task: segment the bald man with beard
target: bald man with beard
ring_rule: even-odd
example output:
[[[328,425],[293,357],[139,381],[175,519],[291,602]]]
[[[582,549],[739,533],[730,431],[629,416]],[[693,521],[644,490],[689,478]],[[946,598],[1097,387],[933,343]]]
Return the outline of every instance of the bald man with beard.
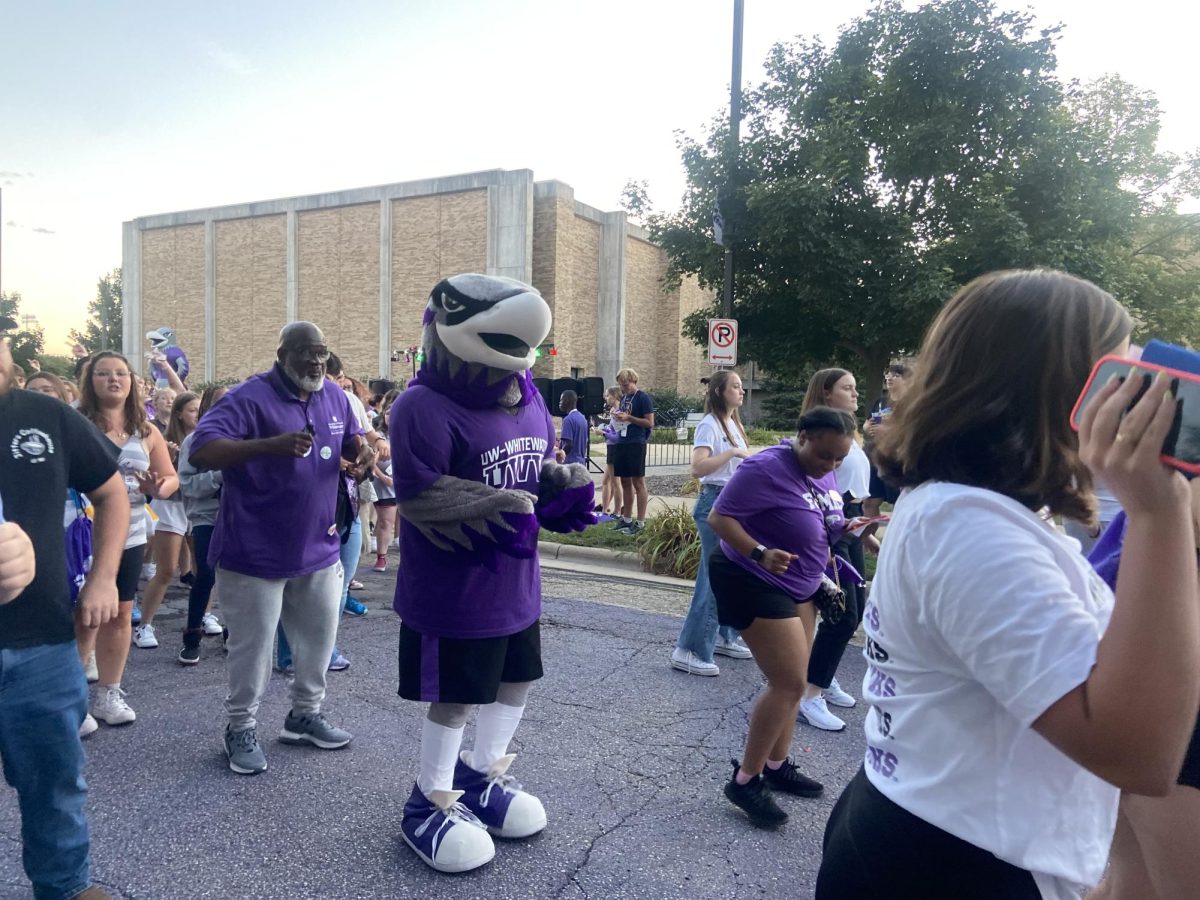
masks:
[[[280,742],[337,750],[352,741],[352,734],[331,724],[322,713],[328,665],[340,614],[342,577],[337,500],[341,458],[351,462],[355,471],[372,466],[374,457],[343,391],[325,388],[329,351],[322,331],[310,322],[295,322],[282,328],[274,367],[236,386],[202,418],[192,438],[191,461],[199,469],[220,469],[223,475],[222,497],[209,553],[229,634],[226,750],[231,771],[249,776],[266,770],[267,762],[257,737],[256,713],[270,676],[272,645],[276,627],[281,621],[292,645],[295,676],[291,686],[292,707],[279,735]]]

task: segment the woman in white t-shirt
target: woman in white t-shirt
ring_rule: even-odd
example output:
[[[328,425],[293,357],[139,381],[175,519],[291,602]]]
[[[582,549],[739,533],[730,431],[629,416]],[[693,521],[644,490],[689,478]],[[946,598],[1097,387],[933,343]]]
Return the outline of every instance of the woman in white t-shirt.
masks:
[[[750,455],[739,411],[744,401],[744,392],[740,376],[729,370],[718,370],[709,378],[705,398],[706,415],[695,429],[690,472],[700,480],[701,487],[693,512],[701,543],[701,556],[692,600],[671,659],[672,668],[692,675],[713,676],[719,675],[719,668],[714,661],[714,653],[737,659],[751,658],[751,652],[733,628],[718,625],[716,603],[708,580],[708,559],[719,541],[707,521],[713,504],[744,458]]]
[[[1200,614],[1187,484],[1157,459],[1177,407],[1165,380],[1155,383],[1127,415],[1141,379],[1109,382],[1085,411],[1078,436],[1069,428],[1070,409],[1097,357],[1127,348],[1131,318],[1112,297],[1090,283],[1054,271],[1016,271],[983,275],[955,294],[926,334],[920,370],[877,445],[875,463],[892,482],[910,488],[897,502],[865,612],[867,739],[864,767],[843,794],[827,823],[817,900],[868,898],[1074,898],[1103,873],[1113,834],[1119,789],[1148,795],[1168,792],[1180,769],[1200,701]],[[1038,508],[1087,521],[1096,516],[1091,473],[1103,478],[1128,515],[1129,523],[1116,599],[1069,540],[1037,515]]]
[[[858,628],[865,602],[865,586],[851,581],[842,585],[845,595],[845,609],[836,624],[823,617],[814,636],[810,638],[810,652],[806,688],[799,707],[802,720],[819,729],[837,732],[845,729],[845,722],[829,710],[828,705],[849,709],[857,704],[855,698],[839,685],[836,673],[847,645]],[[855,376],[842,368],[826,368],[815,373],[810,380],[801,408],[802,415],[819,406],[838,409],[857,417],[859,399]],[[871,464],[856,436],[847,455],[836,470],[838,490],[843,496],[843,516],[849,520],[863,515],[862,503],[869,494]],[[872,533],[861,539],[848,535],[834,543],[833,552],[847,561],[860,573],[865,572],[864,548],[876,554],[880,545]]]

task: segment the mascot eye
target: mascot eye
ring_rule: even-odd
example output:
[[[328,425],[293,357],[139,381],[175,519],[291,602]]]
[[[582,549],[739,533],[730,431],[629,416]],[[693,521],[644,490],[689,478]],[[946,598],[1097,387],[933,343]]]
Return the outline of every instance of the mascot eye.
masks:
[[[443,309],[449,313],[454,313],[462,310],[465,308],[464,304],[459,301],[444,294],[441,297]]]

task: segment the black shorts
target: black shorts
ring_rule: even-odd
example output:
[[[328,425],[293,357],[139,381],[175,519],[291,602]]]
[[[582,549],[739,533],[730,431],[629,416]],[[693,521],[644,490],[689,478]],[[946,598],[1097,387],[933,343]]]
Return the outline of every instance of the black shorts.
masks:
[[[543,673],[540,645],[540,622],[535,622],[524,630],[509,636],[472,639],[440,638],[419,633],[402,623],[399,641],[399,695],[407,700],[467,704],[488,704],[496,701],[499,684],[528,682],[540,679]]]
[[[1200,789],[1200,719],[1198,719],[1192,735],[1191,741],[1187,752],[1181,773],[1178,779],[1178,784]]]
[[[383,498],[374,500],[374,506],[378,508],[396,507],[397,503],[396,498]]]
[[[1030,872],[1003,861],[990,852],[951,835],[902,808],[879,791],[861,768],[835,805],[825,828],[822,859],[815,887],[815,900],[963,900],[1040,900],[1041,894]]]
[[[606,465],[615,465],[615,449],[618,445],[614,443],[606,443]]]
[[[710,586],[717,603],[718,621],[720,625],[734,628],[740,631],[750,626],[756,618],[771,619],[784,619],[798,616],[797,601],[780,589],[749,572],[727,558],[719,547],[709,557],[709,576]]]
[[[142,544],[123,551],[117,572],[116,583],[118,599],[123,602],[132,602],[135,598],[145,554],[146,545]]]
[[[622,478],[640,478],[645,476],[645,466],[647,447],[646,443],[636,442],[620,443],[612,445],[612,452],[610,457],[616,476]]]
[[[900,494],[900,490],[886,483],[878,474],[872,464],[869,485],[869,497],[873,499],[877,499],[894,505],[898,499]]]

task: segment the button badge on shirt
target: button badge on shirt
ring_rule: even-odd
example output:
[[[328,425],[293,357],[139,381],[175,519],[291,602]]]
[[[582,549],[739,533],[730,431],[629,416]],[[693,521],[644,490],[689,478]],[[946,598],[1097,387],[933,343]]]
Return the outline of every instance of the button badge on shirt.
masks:
[[[327,460],[331,458],[332,454],[331,448],[327,446],[321,448],[320,455],[323,460]]]

